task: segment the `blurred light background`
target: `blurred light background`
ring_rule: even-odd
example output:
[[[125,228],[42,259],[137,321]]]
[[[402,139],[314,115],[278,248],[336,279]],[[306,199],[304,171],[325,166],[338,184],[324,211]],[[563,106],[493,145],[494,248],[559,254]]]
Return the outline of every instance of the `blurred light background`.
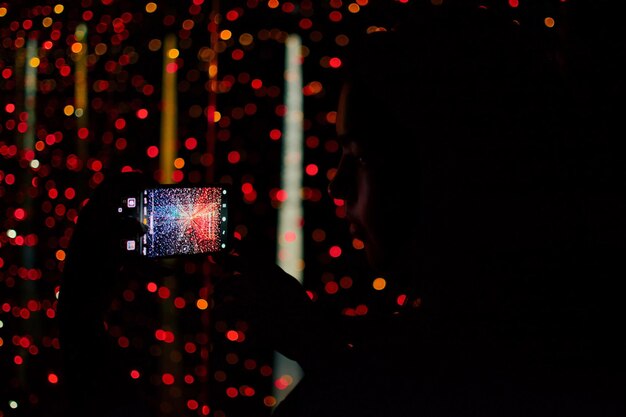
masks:
[[[252,232],[267,240],[281,263],[282,243],[296,242],[300,246],[288,263],[291,272],[303,281],[313,299],[325,301],[345,315],[366,315],[382,298],[402,298],[402,294],[389,294],[384,277],[373,277],[346,267],[350,259],[361,256],[362,242],[350,240],[342,224],[343,203],[331,200],[325,191],[341,151],[335,136],[336,101],[345,51],[355,34],[386,28],[416,0],[221,0],[93,0],[19,1],[0,2],[0,290],[0,416],[64,416],[60,395],[63,389],[55,308],[66,252],[81,206],[109,171],[140,169],[163,183],[223,182],[233,186],[232,233],[241,238]],[[211,287],[208,262],[174,260],[178,273],[164,280],[144,276],[131,283],[115,307],[120,323],[110,325],[110,335],[129,356],[129,377],[160,387],[162,416],[265,416],[298,380],[297,368],[277,366],[275,354],[246,348],[246,322],[231,328],[210,318]],[[567,1],[497,0],[484,5],[503,8],[522,24],[543,25],[547,31],[558,29]],[[288,44],[292,48],[297,76],[286,78]],[[297,207],[284,220],[279,214],[289,200]],[[134,314],[138,329],[123,326],[127,315]],[[295,152],[296,164],[288,164],[284,155]],[[438,7],[443,0],[432,0],[430,6]],[[295,119],[288,119],[290,110],[296,111]]]

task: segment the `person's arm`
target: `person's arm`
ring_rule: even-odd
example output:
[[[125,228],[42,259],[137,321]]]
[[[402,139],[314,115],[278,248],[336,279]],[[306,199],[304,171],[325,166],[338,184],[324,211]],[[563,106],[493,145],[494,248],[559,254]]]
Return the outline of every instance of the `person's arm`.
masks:
[[[265,254],[256,244],[238,244],[234,254],[214,257],[213,271],[215,280],[214,303],[214,319],[234,323],[243,319],[248,325],[246,340],[252,346],[257,346],[274,350],[299,363],[305,372],[314,372],[329,366],[349,354],[354,344],[366,339],[372,340],[371,336],[365,337],[371,329],[372,324],[369,317],[348,317],[341,315],[337,309],[320,301],[311,301],[304,286],[295,278],[271,261],[271,254]]]
[[[108,179],[95,191],[86,205],[82,208],[68,251],[59,293],[58,313],[63,369],[62,375],[69,411],[84,415],[99,416],[115,415],[120,409],[137,416],[148,415],[148,409],[142,401],[142,393],[139,386],[133,382],[122,365],[124,361],[107,332],[105,320],[112,301],[123,288],[123,269],[128,262],[120,248],[120,239],[144,232],[136,220],[123,218],[116,215],[115,209],[121,193],[140,188],[146,182],[141,174],[132,173]]]

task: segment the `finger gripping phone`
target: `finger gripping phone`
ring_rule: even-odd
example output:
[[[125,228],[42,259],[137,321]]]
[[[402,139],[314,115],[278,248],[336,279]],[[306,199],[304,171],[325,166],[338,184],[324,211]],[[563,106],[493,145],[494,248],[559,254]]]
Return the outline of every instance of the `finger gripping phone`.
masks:
[[[223,185],[184,186],[178,185],[162,185],[144,189],[139,196],[128,196],[122,200],[121,208],[118,212],[136,216],[139,221],[145,225],[146,232],[141,236],[121,243],[126,251],[148,257],[154,258],[213,253],[225,250],[227,246],[228,234],[228,189]]]

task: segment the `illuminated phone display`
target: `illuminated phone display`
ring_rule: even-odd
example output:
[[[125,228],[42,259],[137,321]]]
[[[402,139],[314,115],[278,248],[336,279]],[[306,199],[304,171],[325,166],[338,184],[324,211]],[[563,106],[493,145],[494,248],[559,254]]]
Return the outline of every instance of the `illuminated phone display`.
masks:
[[[227,190],[223,187],[217,186],[184,187],[178,186],[163,186],[144,190],[139,206],[140,212],[140,219],[147,227],[147,231],[139,240],[138,250],[143,255],[149,257],[160,257],[197,254],[217,252],[226,248],[227,228]]]

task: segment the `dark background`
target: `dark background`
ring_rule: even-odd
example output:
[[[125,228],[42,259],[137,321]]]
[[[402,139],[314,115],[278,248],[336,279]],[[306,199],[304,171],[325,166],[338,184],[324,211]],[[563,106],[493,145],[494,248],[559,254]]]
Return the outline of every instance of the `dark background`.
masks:
[[[0,416],[63,416],[63,383],[56,322],[56,299],[64,257],[81,205],[108,172],[132,168],[159,176],[159,158],[149,156],[148,148],[159,145],[163,50],[149,44],[170,34],[177,35],[178,155],[186,161],[178,176],[188,183],[215,181],[233,186],[232,230],[242,235],[252,233],[275,248],[282,138],[272,139],[272,131],[283,129],[284,43],[289,34],[300,35],[303,47],[305,165],[318,168],[304,175],[304,283],[315,299],[326,301],[345,314],[362,314],[384,298],[398,296],[372,289],[372,276],[345,268],[350,259],[361,256],[345,233],[342,209],[327,196],[326,185],[340,154],[333,123],[341,69],[329,66],[330,58],[343,58],[349,39],[371,27],[388,27],[418,9],[414,6],[440,7],[439,2],[351,0],[295,1],[156,1],[156,12],[147,12],[147,0],[84,0],[80,1],[0,2],[0,211]],[[202,260],[173,260],[169,264],[178,271],[175,278],[142,277],[133,281],[115,307],[110,334],[141,374],[140,380],[152,385],[162,400],[161,415],[269,415],[272,403],[272,386],[281,375],[273,375],[273,352],[249,351],[245,341],[213,344],[211,338],[225,336],[225,325],[211,321],[209,310],[197,307],[198,299],[210,299],[211,283],[206,277],[210,265]],[[619,99],[625,85],[618,75],[625,56],[619,45],[619,16],[608,2],[495,0],[481,4],[500,9],[522,25],[537,26],[549,42],[561,41],[566,70],[585,79],[578,84],[582,103],[593,112],[620,117],[610,98]],[[64,113],[66,106],[75,104],[73,46],[76,26],[82,22],[88,27],[88,139],[78,139],[77,117]],[[211,47],[212,12],[219,14],[217,34],[229,29],[233,37],[219,41],[216,107],[222,118],[211,130],[205,114],[209,101],[206,49]],[[38,57],[35,120],[25,120],[24,64],[18,63],[28,38],[37,38]],[[36,149],[24,148],[26,127],[35,128]],[[189,137],[198,140],[195,148],[184,145]],[[136,117],[139,109],[147,109],[147,119]],[[554,27],[545,26],[547,17],[554,18]],[[253,42],[238,41],[246,33]],[[252,80],[262,80],[262,87],[255,86]],[[245,322],[236,329],[245,334]],[[340,256],[330,255],[340,247]]]

